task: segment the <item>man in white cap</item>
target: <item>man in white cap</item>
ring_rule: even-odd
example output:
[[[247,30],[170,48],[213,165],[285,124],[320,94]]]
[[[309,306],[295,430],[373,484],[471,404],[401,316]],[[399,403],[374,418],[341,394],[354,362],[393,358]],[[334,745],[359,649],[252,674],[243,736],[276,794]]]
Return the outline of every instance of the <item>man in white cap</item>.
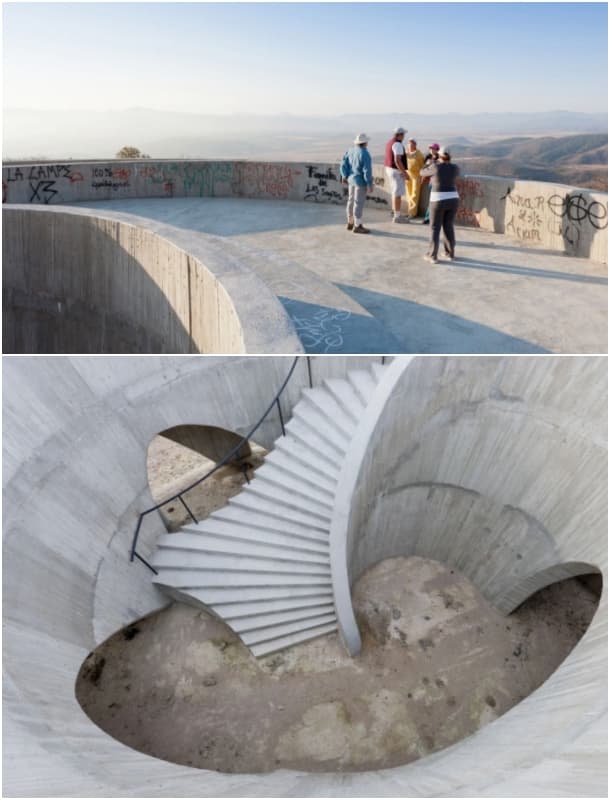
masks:
[[[369,138],[365,133],[361,133],[355,138],[353,146],[344,155],[340,169],[343,183],[348,183],[349,187],[347,207],[347,229],[356,233],[367,234],[371,231],[362,225],[362,220],[367,191],[372,192],[374,187],[372,162],[370,154],[367,149]]]
[[[403,142],[406,131],[403,127],[397,127],[394,131],[393,137],[386,143],[384,163],[386,173],[392,198],[393,222],[408,222],[407,218],[401,216],[401,199],[406,193],[406,181],[409,177],[405,151]]]

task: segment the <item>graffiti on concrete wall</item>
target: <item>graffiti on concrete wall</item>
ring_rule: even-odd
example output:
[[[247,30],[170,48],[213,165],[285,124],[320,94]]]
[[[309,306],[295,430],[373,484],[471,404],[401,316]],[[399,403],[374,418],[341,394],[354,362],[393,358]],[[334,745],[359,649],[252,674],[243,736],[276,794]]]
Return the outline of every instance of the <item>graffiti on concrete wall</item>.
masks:
[[[552,214],[559,219],[578,225],[587,224],[598,230],[602,230],[608,227],[608,206],[596,200],[586,198],[582,192],[577,194],[567,194],[563,196],[555,194],[548,199],[547,205]]]
[[[235,166],[235,170],[233,186],[235,194],[246,196],[265,196],[277,199],[287,199],[294,188],[295,178],[301,175],[301,171],[287,165],[267,163],[238,162]]]
[[[479,181],[475,179],[467,178],[457,178],[456,185],[460,199],[456,216],[456,222],[462,225],[479,228],[480,222],[474,207],[479,199],[484,197],[484,193]]]
[[[347,193],[347,189],[342,185],[339,173],[331,167],[323,168],[312,165],[305,165],[306,184],[303,199],[307,201],[320,202],[338,204],[342,203]]]
[[[180,195],[204,197],[209,196],[215,196],[218,192],[226,194],[233,179],[233,164],[229,162],[168,162],[138,167],[137,172],[139,178],[154,185],[160,186],[166,196]]]
[[[93,167],[91,171],[92,180],[91,185],[93,189],[111,189],[115,191],[131,187],[130,179],[132,174],[132,169],[124,166],[116,166],[114,167]]]
[[[506,195],[513,214],[506,223],[505,231],[512,234],[521,240],[532,242],[543,242],[542,229],[544,217],[545,199],[543,195],[532,196],[523,196],[510,191]]]
[[[27,199],[29,203],[36,203],[51,204],[60,193],[58,187],[58,180],[67,180],[72,184],[77,183],[83,180],[82,172],[73,171],[71,165],[61,164],[46,164],[20,167],[7,167],[5,179],[3,183],[3,203],[7,202],[10,184],[27,184]]]

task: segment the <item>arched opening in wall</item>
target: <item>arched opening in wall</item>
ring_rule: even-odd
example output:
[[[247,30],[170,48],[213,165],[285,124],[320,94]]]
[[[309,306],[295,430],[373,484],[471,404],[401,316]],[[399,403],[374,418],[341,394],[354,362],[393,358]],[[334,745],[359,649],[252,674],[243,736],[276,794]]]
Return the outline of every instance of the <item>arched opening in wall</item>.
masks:
[[[214,511],[224,506],[252,477],[256,469],[262,464],[267,451],[253,440],[239,447],[242,437],[235,432],[213,426],[185,424],[164,430],[153,438],[147,451],[147,474],[152,497],[156,503],[161,503],[196,482],[224,460],[233,450],[237,449],[227,462],[205,480],[183,494],[183,500],[197,520],[202,520]],[[161,507],[160,512],[169,531],[176,531],[193,520],[184,504],[178,499]]]
[[[585,633],[598,607],[602,576],[596,571],[541,588],[508,616],[493,607],[459,571],[442,563],[415,556],[388,558],[367,569],[354,585],[354,604],[363,634],[363,652],[351,659],[335,632],[256,660],[228,625],[208,613],[179,602],[121,630],[90,655],[80,670],[76,692],[83,709],[99,727],[131,748],[170,762],[227,773],[261,773],[284,769],[319,772],[363,771],[404,765],[454,744],[498,718],[533,692],[558,668]]]

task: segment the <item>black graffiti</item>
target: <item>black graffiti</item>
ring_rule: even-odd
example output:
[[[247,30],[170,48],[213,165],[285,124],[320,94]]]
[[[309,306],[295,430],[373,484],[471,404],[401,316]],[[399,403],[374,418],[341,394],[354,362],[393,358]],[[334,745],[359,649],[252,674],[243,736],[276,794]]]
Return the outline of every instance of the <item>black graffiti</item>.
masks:
[[[54,181],[40,181],[36,183],[29,181],[29,187],[32,193],[29,200],[30,203],[37,201],[47,204],[51,202],[54,196],[58,194],[58,191],[53,188],[56,182]]]
[[[370,202],[382,205],[388,205],[388,203],[387,199],[381,197],[373,196],[369,195],[368,197],[367,195],[367,201]]]
[[[509,193],[508,198],[512,204],[520,208],[529,209],[542,209],[544,205],[544,196],[526,197]]]
[[[104,179],[106,180],[92,182],[92,188],[96,189],[101,188],[110,188],[114,190],[117,190],[121,188],[129,188],[131,184],[127,181],[115,181]]]
[[[584,194],[571,195],[567,194],[563,197],[556,193],[548,199],[547,204],[549,209],[556,217],[565,218],[571,222],[579,224],[587,220],[596,230],[602,230],[608,227],[608,207],[596,200],[588,201]]]
[[[311,184],[308,182],[305,190],[304,199],[306,201],[310,200],[316,202],[328,202],[339,203],[344,199],[344,194],[339,191],[331,190],[326,188],[322,181],[318,184]]]
[[[14,182],[23,180],[24,176],[22,171],[19,167],[15,168],[8,167],[7,170],[7,179],[6,177],[7,182]]]
[[[92,176],[100,178],[107,177],[113,178],[113,169],[110,167],[93,167],[92,170]]]
[[[309,178],[313,178],[321,181],[333,180],[335,181],[339,179],[333,171],[331,167],[329,167],[323,172],[318,171],[318,166],[307,165],[306,168]]]

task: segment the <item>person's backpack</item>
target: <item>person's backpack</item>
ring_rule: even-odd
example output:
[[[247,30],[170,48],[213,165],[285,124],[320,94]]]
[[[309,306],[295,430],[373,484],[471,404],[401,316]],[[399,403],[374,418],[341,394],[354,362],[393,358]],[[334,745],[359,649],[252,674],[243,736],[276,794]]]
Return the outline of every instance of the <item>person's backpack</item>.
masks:
[[[350,161],[349,156],[349,149],[344,155],[341,164],[340,171],[342,178],[347,179],[352,174],[352,170]]]

